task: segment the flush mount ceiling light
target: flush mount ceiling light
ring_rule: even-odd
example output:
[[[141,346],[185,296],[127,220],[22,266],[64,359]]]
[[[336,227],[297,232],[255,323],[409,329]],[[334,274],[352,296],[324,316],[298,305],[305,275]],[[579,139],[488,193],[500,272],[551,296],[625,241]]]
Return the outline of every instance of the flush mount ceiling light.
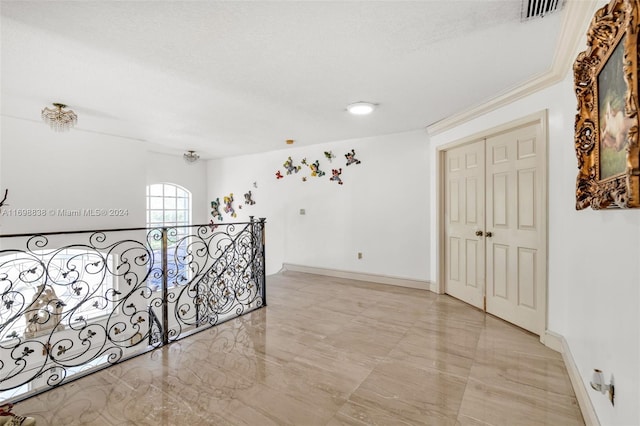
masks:
[[[188,163],[190,164],[196,162],[200,157],[195,151],[191,150],[188,150],[183,156],[184,160]]]
[[[67,107],[65,104],[57,103],[53,103],[54,108],[44,108],[41,113],[42,120],[49,125],[51,129],[57,132],[67,131],[77,124],[77,115],[71,110],[62,110]]]
[[[369,102],[360,101],[348,105],[346,109],[350,113],[356,115],[366,115],[371,113],[375,109],[377,105]]]

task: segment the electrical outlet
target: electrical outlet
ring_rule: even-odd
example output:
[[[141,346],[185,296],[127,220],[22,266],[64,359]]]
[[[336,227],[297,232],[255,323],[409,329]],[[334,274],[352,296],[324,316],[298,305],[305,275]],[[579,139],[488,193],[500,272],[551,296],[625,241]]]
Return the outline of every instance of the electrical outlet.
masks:
[[[360,259],[364,258],[363,257],[363,256],[362,252],[358,252],[357,254],[357,258]]]

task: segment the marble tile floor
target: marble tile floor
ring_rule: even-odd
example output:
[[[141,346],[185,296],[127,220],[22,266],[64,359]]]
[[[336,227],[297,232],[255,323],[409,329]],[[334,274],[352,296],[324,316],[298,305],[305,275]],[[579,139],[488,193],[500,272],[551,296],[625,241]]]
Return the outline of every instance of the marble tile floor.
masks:
[[[543,346],[537,337],[450,297],[417,290],[287,271],[267,278],[268,307],[18,403],[13,411],[37,418],[37,425],[258,425],[584,425],[561,355]]]

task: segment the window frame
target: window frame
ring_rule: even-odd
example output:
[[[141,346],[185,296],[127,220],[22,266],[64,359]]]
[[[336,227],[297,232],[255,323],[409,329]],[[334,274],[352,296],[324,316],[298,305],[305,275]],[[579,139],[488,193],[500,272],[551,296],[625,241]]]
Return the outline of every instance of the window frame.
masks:
[[[146,190],[146,223],[147,227],[151,228],[191,226],[192,222],[192,193],[187,189],[180,185],[168,182],[162,182],[147,185]],[[151,220],[152,212],[162,212],[162,220]],[[175,213],[175,219],[171,220],[167,220],[167,213]],[[184,213],[184,220],[178,220],[180,211]],[[162,208],[157,207],[158,198],[162,200]],[[162,188],[158,195],[158,187]],[[182,199],[182,204],[178,203]],[[174,207],[170,206],[173,202]]]
[[[146,222],[147,228],[175,228],[176,232],[169,235],[167,250],[169,255],[169,268],[174,264],[177,271],[173,280],[167,284],[169,288],[176,286],[178,277],[185,276],[187,282],[191,277],[191,271],[188,267],[183,272],[183,267],[179,266],[172,258],[173,249],[177,247],[176,242],[188,236],[189,228],[192,224],[192,193],[186,188],[178,184],[167,182],[162,182],[146,185]],[[150,280],[150,286],[155,292],[161,288],[160,278]],[[153,259],[160,259],[160,248],[152,245],[149,249],[158,255]],[[161,212],[162,220],[150,221],[154,212]],[[178,219],[182,211],[182,221]],[[175,215],[167,215],[167,211]],[[163,208],[158,208],[160,203]],[[158,204],[158,199],[162,200]]]

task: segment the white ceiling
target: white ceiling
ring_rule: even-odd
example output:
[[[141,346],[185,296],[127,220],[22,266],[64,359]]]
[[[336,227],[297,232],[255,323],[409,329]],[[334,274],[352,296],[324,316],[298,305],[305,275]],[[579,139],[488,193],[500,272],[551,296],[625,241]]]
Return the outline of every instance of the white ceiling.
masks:
[[[78,115],[77,131],[97,132],[144,140],[154,150],[178,154],[192,148],[208,159],[284,148],[286,139],[296,139],[296,146],[407,131],[421,128],[505,92],[550,69],[564,12],[525,22],[520,21],[521,0],[493,1],[489,0],[375,1],[237,1],[225,2],[203,1],[1,1],[1,113],[5,116],[39,122],[40,110],[53,102],[67,103]],[[380,104],[372,116],[358,117],[345,113],[346,104],[362,100]]]

